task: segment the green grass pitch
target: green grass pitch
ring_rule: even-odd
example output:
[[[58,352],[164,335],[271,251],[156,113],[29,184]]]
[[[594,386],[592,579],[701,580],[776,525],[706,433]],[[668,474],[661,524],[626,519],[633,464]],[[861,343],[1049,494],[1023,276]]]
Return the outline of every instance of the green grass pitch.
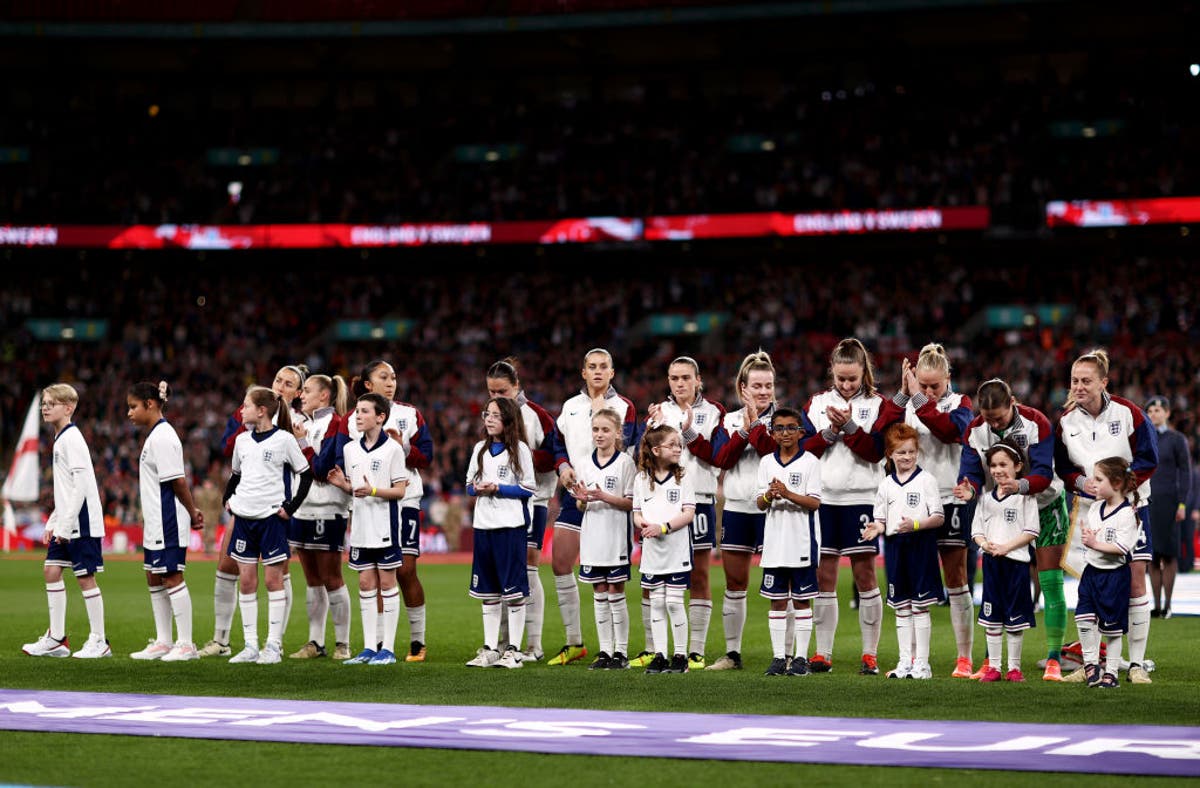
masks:
[[[1027,684],[986,686],[948,678],[955,651],[946,608],[935,608],[932,652],[936,678],[926,683],[857,676],[859,637],[856,614],[843,604],[832,674],[804,679],[769,679],[761,675],[770,658],[765,601],[751,593],[744,648],[745,671],[650,677],[639,673],[588,672],[582,663],[558,669],[539,664],[517,671],[474,671],[462,667],[482,641],[479,607],[466,593],[469,566],[424,564],[420,570],[427,597],[429,661],[372,670],[372,682],[361,683],[362,671],[323,660],[290,661],[278,666],[232,668],[219,659],[176,665],[131,662],[126,655],[144,644],[154,629],[140,561],[111,561],[100,579],[114,659],[91,662],[29,658],[19,648],[47,628],[40,560],[0,559],[0,673],[4,687],[352,701],[930,719],[1137,724],[1195,724],[1200,718],[1200,667],[1192,645],[1200,641],[1200,619],[1178,617],[1152,623],[1150,654],[1160,665],[1152,684],[1106,693],[1042,682],[1034,662],[1043,655],[1044,635],[1040,629],[1027,634],[1024,657]],[[165,780],[178,785],[290,785],[358,781],[387,772],[406,785],[472,785],[482,780],[574,786],[646,784],[858,783],[1005,784],[1036,779],[1040,785],[1079,784],[1080,776],[999,772],[596,757],[80,735],[1,732],[0,782],[51,785],[125,785]],[[197,643],[211,636],[213,562],[194,561],[186,577],[194,601]],[[298,648],[306,638],[303,581],[298,566],[292,565],[296,598],[284,651]],[[77,645],[87,636],[86,618],[75,581],[68,577],[68,631]],[[544,642],[550,652],[563,640],[548,567],[542,567],[548,600]],[[881,668],[895,662],[894,618],[886,613],[880,646]],[[724,650],[718,604],[707,641],[710,660]],[[632,651],[642,640],[636,585],[630,585]],[[582,589],[584,636],[594,646],[589,591]],[[1088,785],[1127,785],[1131,778],[1088,776]],[[718,597],[724,581],[716,566],[712,583]],[[407,643],[407,623],[402,615],[398,643]],[[361,648],[356,609],[352,648]],[[983,652],[982,633],[976,630],[976,663]],[[849,595],[849,571],[842,573],[843,599]],[[235,617],[234,647],[240,644],[239,620]]]

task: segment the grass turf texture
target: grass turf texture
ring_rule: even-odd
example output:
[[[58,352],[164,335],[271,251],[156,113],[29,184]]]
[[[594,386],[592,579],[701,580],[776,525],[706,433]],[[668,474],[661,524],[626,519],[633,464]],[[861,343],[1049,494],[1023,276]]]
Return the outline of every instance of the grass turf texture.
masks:
[[[19,646],[44,632],[47,618],[40,560],[1,559],[0,669],[5,687],[376,702],[597,708],[638,710],[1046,722],[1185,724],[1200,720],[1200,668],[1190,645],[1200,639],[1200,619],[1178,617],[1152,623],[1149,653],[1161,666],[1153,684],[1106,692],[1042,682],[1035,664],[1044,649],[1044,630],[1027,633],[1024,654],[1027,683],[988,685],[948,678],[956,654],[946,607],[934,609],[933,682],[897,681],[857,675],[860,641],[856,613],[843,603],[832,674],[798,679],[761,676],[770,657],[765,601],[751,593],[741,672],[696,671],[686,676],[647,676],[639,672],[591,672],[581,662],[561,669],[532,664],[519,671],[465,669],[481,640],[479,605],[467,596],[468,566],[423,565],[420,571],[427,598],[429,661],[378,669],[337,665],[330,660],[286,660],[279,667],[230,666],[222,658],[178,665],[130,662],[127,654],[142,647],[154,629],[140,561],[110,561],[99,582],[104,593],[108,632],[116,657],[97,661],[34,659],[21,654]],[[307,778],[334,758],[355,764],[355,773],[370,774],[370,763],[405,764],[404,772],[451,784],[512,768],[524,783],[559,782],[570,773],[572,785],[599,785],[643,779],[648,765],[641,759],[552,756],[553,773],[545,769],[546,757],[526,754],[356,748],[338,753],[330,746],[4,733],[0,780],[84,785],[129,784],[140,764],[166,759],[188,784],[246,782],[252,769],[259,784],[283,784]],[[972,781],[1030,779],[1022,774],[678,761],[668,768],[673,782],[716,778],[734,785],[776,777],[822,781],[909,782],[959,779],[970,773]],[[194,562],[188,573],[199,644],[211,636],[213,562]],[[301,646],[307,633],[301,572],[293,567],[295,600],[284,653]],[[76,648],[87,638],[86,617],[75,581],[68,577],[68,631]],[[548,653],[564,642],[549,569],[542,567],[548,603],[544,640]],[[896,661],[894,619],[888,612],[884,621],[879,664],[884,671]],[[642,641],[636,585],[629,585],[632,652]],[[724,650],[718,600],[707,644],[710,661]],[[584,637],[595,646],[588,589],[582,589]],[[351,648],[362,647],[356,609]],[[1088,777],[1089,783],[1124,783],[1128,778]],[[402,614],[397,645],[407,643],[407,623]],[[724,579],[715,566],[713,584],[719,598]],[[976,630],[976,664],[983,653],[982,631]],[[58,767],[46,774],[47,752],[54,752]],[[233,646],[240,647],[240,620],[235,616]],[[849,599],[849,572],[843,572],[842,597]]]

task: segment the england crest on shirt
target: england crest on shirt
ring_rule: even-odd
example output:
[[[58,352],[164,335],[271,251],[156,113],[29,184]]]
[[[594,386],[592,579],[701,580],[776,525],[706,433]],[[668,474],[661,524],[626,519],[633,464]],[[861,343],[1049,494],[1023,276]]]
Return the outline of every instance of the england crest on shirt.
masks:
[[[911,492],[906,494],[906,505],[910,508],[914,508],[920,505],[920,493],[916,492]]]
[[[399,432],[404,432],[407,428],[407,418],[399,418],[397,424]]]
[[[502,465],[497,469],[497,474],[500,480],[505,480],[508,478],[510,469],[508,465]]]
[[[1017,510],[1012,508],[1006,508],[1004,511],[1004,521],[1009,524],[1015,523],[1017,519]]]
[[[1109,431],[1110,434],[1115,436],[1121,433],[1121,421],[1110,421],[1108,425]]]
[[[1028,436],[1023,433],[1015,433],[1012,437],[1019,447],[1024,450],[1028,448]]]
[[[865,424],[870,417],[871,412],[869,408],[858,408],[858,419],[861,423]]]
[[[263,461],[269,463],[272,461],[274,454],[271,449],[264,450],[262,455]]]
[[[680,491],[677,489],[672,489],[667,491],[667,499],[669,503],[674,504],[679,503],[680,499]]]
[[[611,493],[615,493],[617,486],[617,477],[609,475],[604,478],[604,491]]]
[[[792,488],[800,488],[802,481],[802,474],[798,472],[793,472],[789,474],[788,481],[788,486]]]
[[[705,423],[707,414],[705,413],[695,413],[693,418],[693,422],[695,426],[701,426]]]
[[[382,468],[382,460],[377,459],[373,459],[370,464],[370,468],[372,472],[379,472]]]

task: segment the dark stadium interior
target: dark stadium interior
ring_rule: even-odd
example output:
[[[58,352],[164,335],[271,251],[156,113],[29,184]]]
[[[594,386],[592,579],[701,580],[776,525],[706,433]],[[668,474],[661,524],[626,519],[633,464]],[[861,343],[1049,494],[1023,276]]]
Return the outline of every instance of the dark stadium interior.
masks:
[[[1200,80],[1190,75],[1197,16],[1194,3],[1154,5],[1137,13],[1077,2],[975,4],[932,10],[881,2],[879,13],[820,13],[805,4],[768,18],[752,18],[735,2],[468,2],[411,4],[224,2],[185,12],[163,3],[12,3],[0,18],[0,66],[5,74],[0,149],[25,152],[0,165],[0,224],[264,223],[510,220],[584,216],[984,205],[992,210],[990,231],[863,238],[547,247],[235,253],[2,250],[6,282],[0,294],[0,444],[8,452],[31,394],[53,379],[73,381],[83,390],[82,418],[102,459],[106,506],[122,516],[134,505],[134,443],[124,416],[124,388],[135,379],[166,377],[178,390],[175,414],[196,476],[212,472],[219,435],[245,384],[265,381],[286,361],[349,375],[376,355],[393,360],[406,397],[431,420],[438,451],[431,487],[446,493],[460,486],[488,363],[511,352],[521,357],[532,397],[554,408],[575,389],[582,350],[605,344],[617,358],[617,385],[641,407],[662,394],[666,361],[684,351],[700,359],[710,395],[732,405],[729,379],[740,356],[761,345],[780,362],[782,397],[796,403],[824,385],[825,359],[837,338],[857,334],[877,355],[884,391],[894,388],[899,358],[933,339],[947,344],[963,391],[998,373],[1011,381],[1020,399],[1052,413],[1063,403],[1070,359],[1096,344],[1114,355],[1113,389],[1137,401],[1159,391],[1174,398],[1176,425],[1196,441],[1200,411],[1196,252],[1188,227],[1075,232],[1044,229],[1046,200],[1197,195]],[[109,340],[97,343],[36,340],[24,325],[30,317],[108,319]],[[405,341],[347,343],[332,335],[336,319],[413,319]],[[646,329],[650,314],[727,312],[728,323],[708,335],[654,335]],[[121,32],[123,23],[245,23],[248,34],[231,38],[196,27],[188,37],[158,39]],[[1066,305],[1068,318],[1000,328],[983,319],[988,306]],[[361,35],[286,33],[270,24],[361,20]],[[631,13],[660,8],[642,24],[575,25],[573,13]],[[110,24],[107,33],[35,35],[30,22]],[[726,21],[675,23],[662,9],[693,10],[700,6],[724,9]],[[437,24],[432,34],[375,35],[369,23]],[[474,18],[512,18],[511,32],[463,33]],[[214,157],[213,150],[257,151],[248,163]],[[570,23],[522,28],[535,17]]]

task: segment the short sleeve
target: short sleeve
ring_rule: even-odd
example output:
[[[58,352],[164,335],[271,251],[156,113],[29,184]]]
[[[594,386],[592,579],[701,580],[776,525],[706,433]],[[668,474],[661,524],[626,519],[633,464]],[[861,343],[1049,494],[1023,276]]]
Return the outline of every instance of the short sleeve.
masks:
[[[821,463],[813,456],[813,462],[809,463],[806,479],[804,494],[819,500],[821,496],[822,489],[821,472]]]
[[[633,486],[633,511],[641,511],[642,507],[641,505],[646,497],[648,492],[644,474],[639,473],[635,475]]]
[[[944,511],[941,499],[940,491],[936,481],[932,475],[928,474],[921,474],[927,477],[925,481],[925,497],[928,502],[926,507],[929,516],[943,515]]]
[[[636,468],[632,460],[626,455],[622,455],[622,460],[620,461],[621,469],[621,496],[627,498],[632,498],[634,494],[634,482],[636,475]]]
[[[186,476],[183,457],[182,445],[173,432],[172,426],[167,424],[161,428],[172,431],[170,435],[154,442],[153,449],[160,482],[167,482]]]
[[[680,502],[682,507],[695,507],[696,503],[696,498],[694,490],[694,486],[689,475],[685,474],[679,483],[681,493]]]
[[[242,436],[238,435],[235,439],[234,449],[232,455],[231,463],[232,473],[241,475],[241,448],[243,444]]]
[[[527,444],[523,442],[518,442],[519,452],[519,459],[520,477],[519,482],[522,487],[532,490],[536,489],[536,482],[533,464],[532,452]]]
[[[888,512],[886,486],[886,478],[885,482],[881,484],[877,491],[876,497],[873,509],[873,519],[874,521],[886,524]]]
[[[1024,532],[1039,535],[1041,530],[1040,523],[1040,515],[1035,497],[1031,495],[1025,496],[1024,509],[1024,514],[1025,524]]]
[[[771,478],[771,469],[773,457],[768,455],[760,458],[758,468],[756,479],[756,499],[760,498],[767,492]]]
[[[297,473],[303,473],[309,469],[309,464],[301,449],[297,440],[291,435],[291,439],[284,441],[286,447],[287,463]]]
[[[475,484],[479,471],[479,452],[480,444],[478,443],[471,449],[470,458],[465,478],[466,484]]]

